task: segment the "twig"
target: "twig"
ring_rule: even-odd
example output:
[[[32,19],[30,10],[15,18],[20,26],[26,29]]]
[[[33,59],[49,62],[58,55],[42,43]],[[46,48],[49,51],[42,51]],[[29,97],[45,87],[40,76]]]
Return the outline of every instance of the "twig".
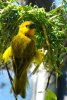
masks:
[[[15,100],[17,100],[17,95],[16,97],[15,92],[12,82],[13,80],[11,76],[8,68],[7,63],[5,64],[6,68],[10,81],[14,94]]]
[[[47,90],[47,88],[48,88],[51,76],[54,70],[53,69],[50,73],[50,75],[49,75],[47,84],[45,90]]]
[[[54,67],[55,71],[56,75],[55,73],[56,77],[56,89],[57,87],[57,81],[58,77],[57,66],[57,61],[56,61],[58,53],[58,46],[55,50],[55,57],[56,57],[54,62],[55,66]]]
[[[48,56],[49,58],[48,65],[49,71],[50,69],[50,45],[48,37],[45,26],[43,24],[42,26],[44,33],[44,34],[46,41],[46,43],[48,47]]]

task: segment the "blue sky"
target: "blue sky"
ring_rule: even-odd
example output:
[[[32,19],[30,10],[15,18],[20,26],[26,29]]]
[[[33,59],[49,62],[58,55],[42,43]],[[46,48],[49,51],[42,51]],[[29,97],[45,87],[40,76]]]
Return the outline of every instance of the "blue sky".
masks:
[[[56,6],[57,8],[60,4],[61,6],[62,1],[63,0],[55,0]]]

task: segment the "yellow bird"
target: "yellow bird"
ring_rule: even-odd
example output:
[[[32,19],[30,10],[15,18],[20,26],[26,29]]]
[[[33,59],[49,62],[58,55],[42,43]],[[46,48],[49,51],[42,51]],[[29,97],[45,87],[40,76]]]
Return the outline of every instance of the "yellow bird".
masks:
[[[27,72],[29,67],[28,67],[33,60],[33,59],[37,60],[36,62],[38,66],[41,62],[43,57],[43,53],[40,52],[39,54],[39,50],[38,52],[36,48],[36,43],[34,38],[35,28],[35,24],[31,21],[26,21],[22,23],[19,27],[19,31],[17,35],[12,38],[14,39],[12,39],[10,47],[7,48],[3,54],[3,57],[4,63],[7,63],[9,58],[13,59],[12,60],[14,72],[15,75],[14,76],[13,85],[15,93],[16,95],[20,94],[24,99],[26,96],[26,88],[28,80],[27,76]]]

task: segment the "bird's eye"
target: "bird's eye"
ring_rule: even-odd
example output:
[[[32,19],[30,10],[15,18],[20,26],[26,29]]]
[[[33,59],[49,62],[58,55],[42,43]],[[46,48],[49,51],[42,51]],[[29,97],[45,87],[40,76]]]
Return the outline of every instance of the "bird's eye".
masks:
[[[28,27],[28,25],[25,26]]]

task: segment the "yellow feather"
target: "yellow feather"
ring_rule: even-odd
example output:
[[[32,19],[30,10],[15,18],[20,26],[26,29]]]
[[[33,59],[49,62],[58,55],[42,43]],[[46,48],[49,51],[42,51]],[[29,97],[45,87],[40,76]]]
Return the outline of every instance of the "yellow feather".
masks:
[[[12,50],[11,46],[7,48],[3,54],[3,57],[4,63],[7,63],[10,57],[11,59],[12,55]]]
[[[42,62],[43,62],[44,56],[44,52],[40,49],[39,48],[36,52],[36,55],[34,56],[33,63],[37,64],[36,65],[36,66],[33,72],[32,73],[32,74],[36,74],[35,73],[39,67]]]

